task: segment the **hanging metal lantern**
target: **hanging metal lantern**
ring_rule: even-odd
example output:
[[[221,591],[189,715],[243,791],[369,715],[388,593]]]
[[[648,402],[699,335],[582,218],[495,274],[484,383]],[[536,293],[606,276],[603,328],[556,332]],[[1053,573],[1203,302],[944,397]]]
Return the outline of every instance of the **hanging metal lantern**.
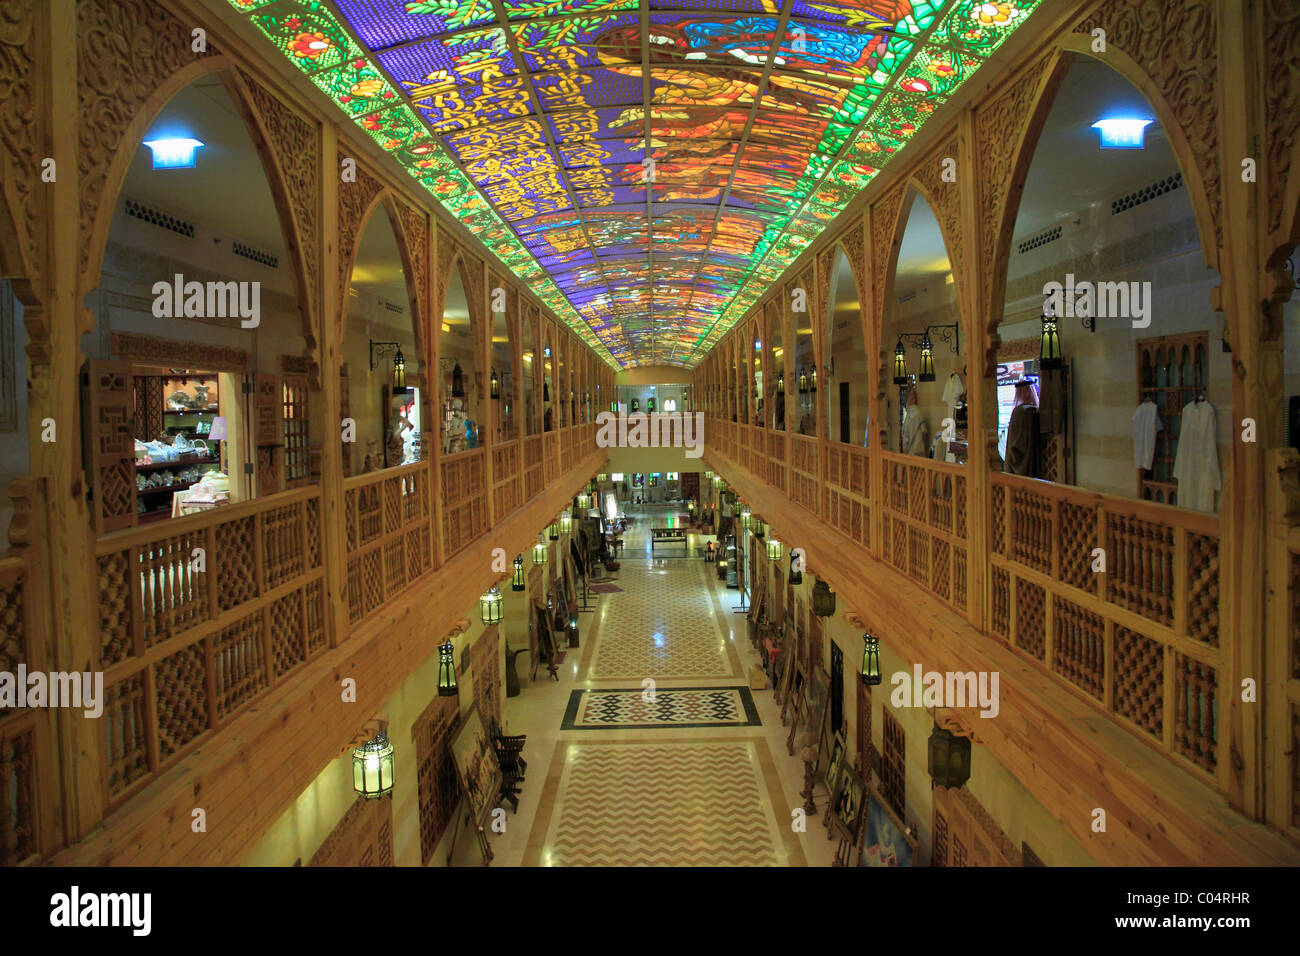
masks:
[[[941,728],[936,724],[929,738],[928,745],[928,768],[934,786],[949,788],[961,787],[969,780],[971,769],[971,741],[967,738],[956,735],[949,731]]]
[[[512,591],[519,592],[526,590],[526,580],[524,570],[524,560],[522,555],[517,555],[513,562]]]
[[[543,541],[539,540],[532,548],[532,561],[535,566],[542,566],[547,564],[549,556],[549,548]]]
[[[906,385],[909,381],[909,376],[906,363],[906,353],[904,345],[900,338],[894,351],[893,378],[894,385]]]
[[[580,493],[576,496],[576,504],[579,510],[585,512],[590,509],[592,500],[590,494],[584,491]]]
[[[746,530],[751,530],[753,526],[752,509],[747,505],[743,507],[741,514],[741,527]]]
[[[814,394],[816,393],[818,388],[817,373],[817,369],[815,364],[810,366],[809,381],[810,392]]]
[[[1039,370],[1054,370],[1063,368],[1063,359],[1057,319],[1044,313],[1041,317],[1041,330]]]
[[[448,640],[439,647],[439,663],[437,692],[439,696],[456,696],[458,692],[454,658],[454,643]]]
[[[803,554],[802,550],[797,548],[792,548],[790,554],[790,560],[789,583],[792,585],[800,585],[802,582],[802,570],[801,565]]]
[[[801,366],[798,372],[798,377],[797,381],[799,395],[807,394],[809,390],[809,386],[807,370],[806,366]]]
[[[647,413],[654,413],[656,409],[656,399],[652,397],[647,400]]]
[[[570,512],[566,511],[559,518],[559,526],[561,533],[568,534],[572,532],[572,516]]]
[[[768,559],[772,561],[779,561],[782,555],[782,544],[776,537],[767,539],[766,548]]]
[[[490,397],[495,400],[500,399],[500,381],[494,368],[490,376]]]
[[[639,399],[633,398],[630,404],[630,410],[634,413],[639,411]]]
[[[394,783],[394,749],[385,732],[381,729],[373,739],[353,749],[352,755],[353,763],[354,788],[357,793],[368,799],[380,797],[391,793]]]
[[[394,358],[393,376],[392,383],[392,394],[406,394],[409,390],[406,385],[405,368],[405,364],[404,357],[399,347],[396,351]]]
[[[783,399],[785,394],[784,377],[783,372],[779,373],[778,374],[776,382],[776,395],[778,399]]]
[[[481,619],[484,624],[490,625],[498,623],[502,620],[503,606],[503,600],[499,588],[493,585],[480,599],[480,607]]]
[[[920,345],[921,352],[920,361],[920,373],[917,379],[921,382],[934,382],[936,378],[933,354],[933,345],[926,332],[923,336]]]
[[[867,686],[879,686],[882,681],[879,653],[879,642],[867,631],[863,636],[864,642],[864,651],[859,675],[863,684]]]
[[[465,396],[463,377],[463,373],[458,361],[454,365],[452,376],[452,389],[451,394],[453,398],[464,398]]]
[[[560,531],[559,527],[558,522],[552,522],[548,527],[548,538],[552,541],[557,541],[559,537]]]
[[[755,518],[753,526],[753,532],[755,539],[762,540],[765,538],[766,530],[765,526],[761,519]]]
[[[812,611],[819,617],[826,618],[834,615],[836,606],[836,594],[824,580],[817,580],[814,586],[812,598]]]

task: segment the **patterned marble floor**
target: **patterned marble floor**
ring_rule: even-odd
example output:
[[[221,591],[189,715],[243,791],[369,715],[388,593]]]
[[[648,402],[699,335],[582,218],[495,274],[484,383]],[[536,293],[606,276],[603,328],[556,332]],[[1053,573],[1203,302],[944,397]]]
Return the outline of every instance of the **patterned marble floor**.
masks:
[[[505,702],[506,733],[527,735],[528,772],[517,813],[507,813],[505,833],[492,835],[495,865],[612,866],[747,866],[830,865],[834,847],[819,822],[827,795],[817,790],[818,813],[809,817],[807,833],[794,830],[792,812],[803,804],[802,763],[786,754],[784,728],[770,690],[749,692],[744,675],[757,658],[746,637],[745,616],[733,613],[738,593],[720,586],[710,566],[694,551],[704,540],[692,540],[691,557],[650,554],[647,529],[665,524],[664,513],[641,508],[637,526],[626,535],[618,593],[595,595],[596,611],[581,616],[582,647],[560,666],[560,681],[526,682],[520,695]],[[670,707],[654,708],[640,698],[645,678],[653,679],[658,701],[689,692]],[[477,864],[477,856],[467,848],[457,862]]]

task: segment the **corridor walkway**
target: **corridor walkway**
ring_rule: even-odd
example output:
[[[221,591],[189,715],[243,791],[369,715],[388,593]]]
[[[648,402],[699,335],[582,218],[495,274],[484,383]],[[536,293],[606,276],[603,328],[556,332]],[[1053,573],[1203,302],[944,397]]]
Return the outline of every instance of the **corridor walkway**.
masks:
[[[722,587],[701,552],[706,538],[691,535],[689,555],[678,545],[650,550],[649,527],[667,524],[665,506],[639,506],[626,536],[616,592],[596,596],[596,611],[581,615],[582,648],[568,651],[558,682],[540,679],[506,702],[507,733],[527,735],[528,773],[518,815],[508,813],[506,834],[492,836],[496,865],[829,865],[834,848],[820,822],[827,798],[822,787],[817,790],[818,813],[809,817],[806,834],[792,832],[792,810],[802,805],[802,763],[786,754],[785,735],[771,690],[751,691],[745,675],[757,658],[746,636],[745,616],[734,612],[740,592]]]

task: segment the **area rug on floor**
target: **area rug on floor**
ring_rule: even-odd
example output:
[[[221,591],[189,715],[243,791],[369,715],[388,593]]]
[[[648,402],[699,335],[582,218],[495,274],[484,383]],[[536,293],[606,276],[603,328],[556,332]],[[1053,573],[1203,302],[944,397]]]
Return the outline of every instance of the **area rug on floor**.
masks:
[[[623,589],[611,583],[591,583],[588,589],[593,593],[602,594],[621,593]]]
[[[572,692],[561,730],[682,728],[761,725],[749,687],[741,686],[656,690],[653,701],[647,700],[643,689],[610,689],[576,690]]]

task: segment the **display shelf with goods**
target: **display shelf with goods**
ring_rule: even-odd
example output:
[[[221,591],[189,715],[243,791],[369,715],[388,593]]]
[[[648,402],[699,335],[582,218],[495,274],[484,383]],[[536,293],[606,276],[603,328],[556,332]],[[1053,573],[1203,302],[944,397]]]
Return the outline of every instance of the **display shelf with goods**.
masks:
[[[218,426],[216,439],[211,437],[220,412],[217,378],[199,373],[180,376],[139,375],[142,395],[153,396],[154,401],[146,400],[143,408],[137,409],[137,430],[145,433],[136,436],[135,453],[138,522],[147,522],[170,516],[176,512],[173,499],[177,492],[186,491],[201,483],[209,474],[220,474],[222,429]],[[155,400],[162,398],[161,409]]]

